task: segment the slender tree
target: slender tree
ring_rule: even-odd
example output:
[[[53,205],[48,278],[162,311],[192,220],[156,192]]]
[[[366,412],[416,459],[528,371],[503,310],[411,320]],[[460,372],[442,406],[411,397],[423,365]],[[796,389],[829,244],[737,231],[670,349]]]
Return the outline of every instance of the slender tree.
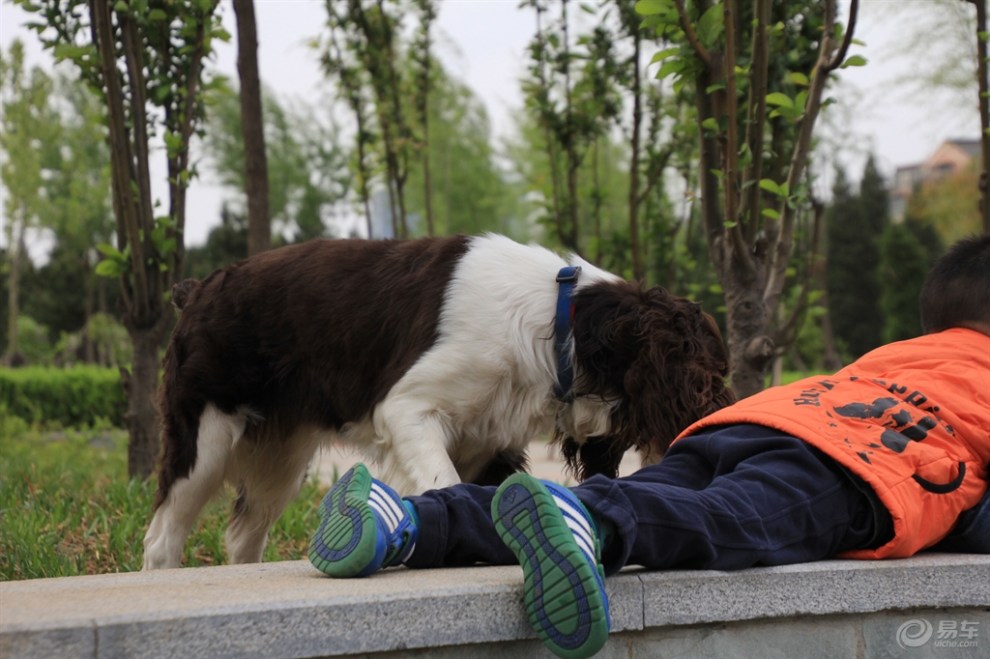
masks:
[[[408,119],[408,109],[403,102],[403,89],[400,58],[401,11],[388,9],[386,0],[326,0],[331,44],[338,48],[336,65],[327,68],[327,73],[339,75],[359,73],[342,84],[346,87],[350,85],[365,86],[369,89],[378,126],[382,161],[384,165],[393,235],[405,238],[409,233],[408,220],[405,206],[405,191],[412,151],[412,126]]]
[[[902,224],[888,224],[879,240],[879,259],[876,269],[880,284],[880,297],[873,302],[882,309],[884,321],[882,327],[883,341],[890,342],[912,338],[922,333],[918,311],[918,299],[927,274],[941,250],[940,242],[931,229],[907,216]]]
[[[99,256],[95,245],[109,242],[113,239],[114,225],[110,191],[111,183],[104,107],[100,98],[89,87],[63,73],[55,78],[61,133],[55,161],[46,181],[46,222],[53,229],[57,245],[50,255],[50,261],[63,260],[62,268],[67,280],[51,303],[52,316],[63,318],[60,322],[39,317],[54,332],[73,332],[90,327],[90,320],[96,314],[111,311],[106,305],[108,280],[95,274],[94,268]],[[84,361],[95,362],[99,357],[92,332],[84,331],[80,335]],[[81,316],[65,316],[64,312],[80,305]],[[65,299],[69,294],[77,299],[71,302]]]
[[[411,76],[415,82],[412,92],[417,115],[420,138],[417,140],[416,147],[419,152],[424,190],[424,206],[428,235],[435,235],[435,226],[433,196],[433,186],[430,162],[431,147],[430,140],[430,114],[429,101],[433,87],[432,38],[432,27],[437,15],[433,0],[414,0],[419,14],[419,29],[416,37],[411,46],[413,59],[418,69],[418,75]]]
[[[339,93],[352,113],[356,122],[355,141],[356,146],[352,159],[357,191],[363,208],[367,238],[375,237],[371,209],[371,190],[373,177],[375,145],[377,140],[369,113],[366,87],[363,82],[363,74],[353,54],[359,47],[356,43],[349,48],[341,43],[354,43],[353,35],[344,34],[339,16],[331,12],[331,25],[340,25],[340,29],[329,29],[321,58],[322,67],[326,75],[337,80]],[[334,10],[328,5],[328,13]]]
[[[888,223],[888,194],[886,186],[871,154],[865,165],[858,192],[853,194],[843,170],[837,171],[827,223],[828,239],[827,261],[829,266],[827,278],[831,320],[836,336],[842,343],[847,361],[855,358],[884,343],[884,311],[878,303],[882,293],[877,266],[880,261],[880,242]]]
[[[990,233],[990,75],[988,75],[988,41],[990,41],[990,27],[987,16],[987,0],[963,0],[973,4],[976,9],[977,82],[979,112],[981,131],[981,172],[979,180],[979,188],[981,193],[980,208],[983,233]]]
[[[656,56],[664,61],[657,74],[662,78],[673,76],[675,85],[693,85],[696,102],[695,116],[699,131],[701,212],[709,247],[709,253],[725,295],[730,356],[730,383],[741,397],[763,388],[765,370],[787,337],[780,329],[800,324],[780,316],[782,296],[788,277],[799,212],[809,207],[805,176],[815,122],[823,103],[823,93],[829,75],[839,67],[865,63],[860,57],[846,59],[859,2],[853,0],[846,29],[839,25],[835,0],[773,7],[770,0],[755,0],[750,8],[735,0],[686,4],[683,0],[641,0],[636,7],[646,18],[645,24],[674,45]],[[807,308],[800,300],[795,309]],[[776,156],[767,161],[766,151]]]
[[[288,105],[272,94],[266,94],[264,102],[264,130],[266,134],[266,165],[269,190],[269,211],[273,226],[271,231],[273,242],[301,240],[328,235],[327,221],[334,206],[342,201],[349,189],[351,177],[347,170],[346,155],[339,147],[340,138],[335,126],[322,117],[324,105],[302,101]],[[238,212],[247,212],[249,198],[245,162],[247,148],[242,138],[240,100],[238,93],[223,87],[212,91],[209,98],[209,125],[203,136],[207,164],[222,185],[234,195],[226,201]]]
[[[19,4],[43,20],[33,25],[45,46],[53,50],[57,59],[71,60],[100,94],[106,106],[114,214],[116,218],[116,247],[101,246],[106,258],[97,266],[97,273],[120,278],[123,322],[134,346],[131,370],[122,369],[122,380],[128,399],[126,418],[129,431],[128,468],[130,475],[144,477],[151,473],[157,455],[159,424],[155,401],[158,373],[158,350],[172,315],[165,296],[181,275],[184,251],[185,199],[190,176],[189,143],[202,115],[201,93],[204,83],[203,61],[211,51],[211,39],[227,37],[215,19],[216,0],[180,0],[168,3],[148,0],[87,0],[23,0]],[[169,197],[168,214],[156,216],[151,184],[152,134],[160,128],[165,147]]]
[[[26,235],[29,229],[38,225],[43,215],[46,156],[52,156],[52,147],[58,143],[57,134],[59,125],[51,103],[52,79],[38,68],[26,71],[23,42],[14,40],[8,53],[0,54],[0,83],[2,87],[2,121],[0,125],[0,144],[4,157],[0,165],[0,179],[6,192],[3,202],[7,222],[5,228],[7,248],[7,339],[2,362],[13,365],[20,361],[18,326],[21,275],[27,258]]]
[[[255,254],[271,248],[271,219],[269,203],[269,184],[261,87],[258,63],[258,47],[254,0],[232,0],[236,18],[238,42],[237,66],[240,83],[240,98],[241,124],[244,146],[245,188],[248,216],[248,254]]]
[[[464,84],[452,78],[437,61],[432,66],[431,101],[429,105],[430,145],[428,152],[431,183],[427,191],[425,166],[413,166],[410,175],[408,207],[412,213],[425,213],[427,196],[431,197],[434,231],[441,235],[459,232],[475,234],[490,231],[513,234],[518,232],[518,227],[510,224],[513,195],[497,164],[491,138],[492,129],[486,110],[476,95]]]
[[[616,126],[623,108],[619,79],[636,79],[629,71],[635,65],[633,58],[623,58],[616,48],[618,19],[614,19],[611,6],[606,6],[600,22],[590,33],[575,35],[570,2],[549,3],[544,0],[527,0],[522,4],[535,10],[536,32],[528,47],[529,60],[528,75],[522,83],[526,109],[539,128],[540,143],[545,152],[550,184],[545,216],[557,239],[565,248],[580,252],[585,251],[590,242],[584,234],[584,224],[590,224],[593,240],[600,243],[603,239],[600,218],[602,198],[607,191],[595,178],[595,162],[590,166],[591,180],[590,195],[582,183],[582,172],[589,157],[594,160],[601,155],[610,129]],[[637,246],[633,259],[641,271],[637,234]],[[635,227],[626,225],[636,235],[638,222]],[[638,173],[638,160],[633,163]]]

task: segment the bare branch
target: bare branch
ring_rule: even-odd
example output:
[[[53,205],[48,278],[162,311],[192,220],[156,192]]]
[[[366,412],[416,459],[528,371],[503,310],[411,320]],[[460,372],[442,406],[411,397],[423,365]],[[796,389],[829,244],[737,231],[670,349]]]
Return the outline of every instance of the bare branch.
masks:
[[[849,21],[844,36],[842,44],[832,58],[825,67],[827,72],[833,71],[840,66],[845,59],[852,41],[857,19],[859,0],[851,0]]]
[[[800,124],[788,170],[787,185],[788,192],[795,190],[804,172],[811,146],[812,132],[820,109],[824,89],[829,73],[825,65],[831,58],[833,46],[833,31],[836,15],[835,10],[836,0],[826,0],[824,21],[818,59],[809,86],[809,91],[805,106],[805,112]],[[764,290],[764,302],[767,308],[775,308],[782,294],[794,231],[795,212],[786,199],[781,204],[781,222],[780,231],[776,237],[770,258],[771,262],[766,286]]]
[[[126,247],[130,236],[138,236],[140,229],[138,200],[134,198],[134,191],[131,185],[134,181],[133,156],[127,130],[127,118],[124,106],[124,94],[116,65],[110,8],[107,0],[88,0],[94,40],[98,50],[102,81],[108,112],[108,133],[111,157],[113,203],[117,220],[118,246],[122,250]],[[142,309],[147,288],[146,274],[140,249],[131,249],[131,266],[135,279],[135,287],[128,286],[127,277],[121,277],[121,290],[129,310],[135,306]],[[132,298],[136,290],[138,297],[137,301]]]
[[[813,214],[812,242],[808,251],[810,262],[796,301],[786,321],[779,326],[774,336],[774,343],[778,346],[788,346],[793,344],[804,320],[809,305],[815,270],[819,267],[818,262],[824,258],[821,252],[822,237],[824,229],[824,205],[817,201],[812,200]]]
[[[739,213],[739,188],[738,163],[739,143],[738,139],[737,90],[735,73],[736,65],[736,41],[735,18],[737,0],[725,0],[723,8],[725,40],[724,69],[725,82],[726,142],[723,149],[723,186],[725,218],[730,224],[728,229],[735,253],[740,256],[749,253],[743,236]]]
[[[766,99],[768,87],[769,53],[769,30],[770,0],[754,0],[754,11],[756,22],[753,33],[752,46],[752,64],[750,68],[750,84],[748,104],[745,142],[752,157],[741,180],[755,182],[750,186],[746,202],[746,214],[749,218],[747,238],[751,239],[756,233],[760,219],[758,215],[762,193],[756,182],[762,178],[763,166],[763,139],[767,118],[767,106]]]
[[[712,62],[712,56],[700,41],[687,14],[683,0],[674,0],[675,5],[680,19],[680,25],[688,41],[697,55],[707,66],[711,66]]]

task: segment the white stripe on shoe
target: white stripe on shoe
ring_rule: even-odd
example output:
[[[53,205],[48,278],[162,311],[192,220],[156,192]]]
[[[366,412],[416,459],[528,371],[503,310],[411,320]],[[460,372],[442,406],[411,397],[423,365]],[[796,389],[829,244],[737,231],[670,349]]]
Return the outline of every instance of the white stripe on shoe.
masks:
[[[368,502],[371,507],[382,517],[389,529],[390,533],[395,531],[398,527],[405,514],[399,503],[395,501],[392,495],[380,487],[377,482],[373,481]]]
[[[551,491],[551,495],[556,505],[561,509],[565,522],[572,533],[578,545],[594,565],[597,563],[594,548],[593,532],[584,514],[574,508],[572,504]]]

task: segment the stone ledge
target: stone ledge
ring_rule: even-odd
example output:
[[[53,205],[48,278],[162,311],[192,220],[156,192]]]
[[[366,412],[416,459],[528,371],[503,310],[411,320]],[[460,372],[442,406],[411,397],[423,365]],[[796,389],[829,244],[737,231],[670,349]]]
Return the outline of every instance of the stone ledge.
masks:
[[[22,657],[301,657],[383,653],[429,648],[445,654],[472,644],[471,653],[489,656],[521,656],[517,642],[524,642],[522,655],[542,650],[522,614],[520,570],[516,567],[482,567],[435,570],[390,570],[363,580],[330,580],[302,561],[0,583],[0,655],[6,659]],[[911,610],[980,610],[990,606],[990,556],[928,554],[899,561],[834,561],[732,572],[627,570],[607,580],[613,616],[613,636],[602,656],[633,656],[636,643],[661,644],[656,635],[642,634],[660,629],[688,630],[702,625],[714,628],[751,620],[779,619],[781,624],[806,625],[809,617]],[[990,628],[980,629],[985,651],[990,645]]]

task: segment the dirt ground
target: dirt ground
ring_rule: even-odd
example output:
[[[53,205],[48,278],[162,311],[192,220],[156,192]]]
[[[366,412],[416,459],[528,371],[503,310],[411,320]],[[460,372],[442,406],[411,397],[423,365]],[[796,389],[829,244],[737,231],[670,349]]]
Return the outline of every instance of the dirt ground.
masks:
[[[565,472],[562,458],[556,448],[544,441],[534,441],[530,446],[529,452],[530,472],[540,478],[571,485],[575,482],[573,477]],[[360,459],[359,454],[337,447],[321,450],[311,469],[323,482],[330,484]],[[620,467],[620,475],[628,475],[640,467],[640,457],[633,451],[628,451]],[[371,472],[375,474],[376,470],[374,465],[368,465]]]

